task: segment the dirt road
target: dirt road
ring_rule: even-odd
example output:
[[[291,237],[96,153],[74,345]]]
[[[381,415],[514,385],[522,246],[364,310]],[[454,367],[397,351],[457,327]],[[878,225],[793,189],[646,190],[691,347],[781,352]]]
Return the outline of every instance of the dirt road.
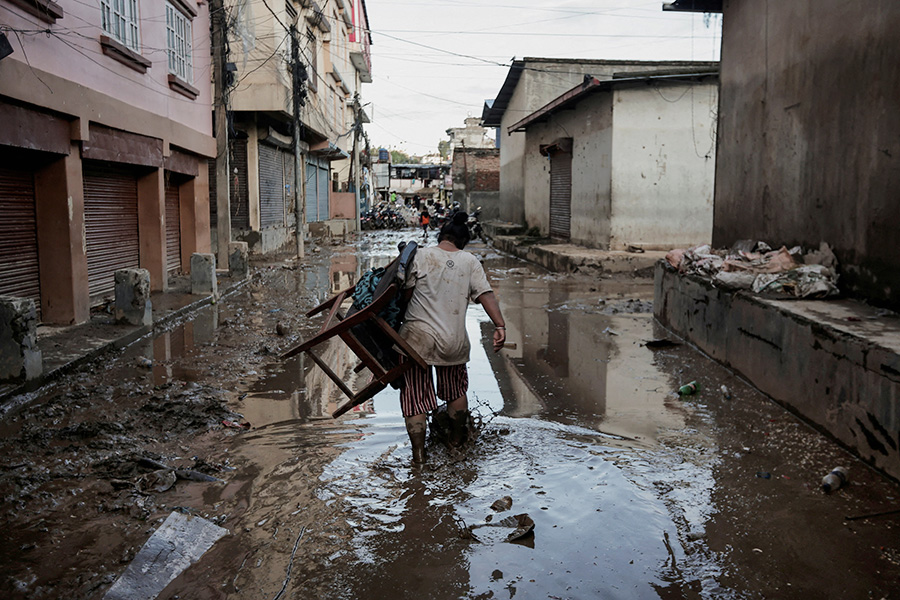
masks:
[[[469,309],[471,399],[483,422],[479,437],[462,457],[433,446],[429,469],[414,471],[395,391],[390,389],[339,421],[327,418],[339,398],[319,371],[299,358],[279,362],[277,352],[318,329],[301,314],[370,268],[390,261],[399,240],[415,234],[369,233],[351,247],[324,247],[303,264],[273,261],[249,287],[165,331],[37,393],[0,421],[1,594],[8,598],[101,598],[166,516],[174,510],[201,517],[230,531],[158,596],[162,598],[649,598],[896,597],[900,558],[897,515],[847,521],[843,518],[896,508],[900,490],[687,345],[649,348],[646,341],[670,337],[653,325],[651,281],[549,274],[476,244],[504,307],[512,349],[490,357],[476,340],[487,340],[486,317],[476,306]],[[828,496],[819,489],[820,478],[837,464],[850,466],[852,484]],[[512,543],[503,540],[515,529],[503,518],[527,513],[535,531]],[[347,372],[354,363],[334,347],[326,355]],[[697,380],[700,393],[679,397],[674,391]],[[190,470],[222,481],[199,481],[183,476]],[[513,506],[498,512],[491,505],[506,496]],[[183,470],[178,478],[155,462]]]

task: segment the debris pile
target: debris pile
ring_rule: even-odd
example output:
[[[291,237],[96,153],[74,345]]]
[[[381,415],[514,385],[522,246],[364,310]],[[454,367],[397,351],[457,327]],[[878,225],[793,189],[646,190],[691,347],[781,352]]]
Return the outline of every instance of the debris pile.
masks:
[[[783,297],[806,298],[824,298],[838,295],[837,259],[826,242],[822,242],[818,250],[804,251],[799,245],[789,249],[784,247],[774,250],[764,242],[741,240],[728,250],[714,250],[708,245],[670,251],[666,256],[667,262],[681,273],[697,275],[711,279],[715,284],[734,289],[747,289],[755,293]]]

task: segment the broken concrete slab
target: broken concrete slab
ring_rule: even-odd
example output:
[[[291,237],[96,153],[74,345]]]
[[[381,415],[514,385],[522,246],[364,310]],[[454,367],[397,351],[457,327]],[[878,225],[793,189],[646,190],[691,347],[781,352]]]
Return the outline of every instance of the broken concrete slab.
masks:
[[[218,540],[230,532],[202,518],[189,516],[178,512],[172,512],[160,527],[150,537],[123,573],[115,582],[105,595],[103,600],[153,600],[173,580],[192,564],[198,561],[207,550]]]
[[[33,300],[8,296],[0,296],[0,381],[25,381],[34,379],[40,376],[42,371],[42,353],[38,346],[36,333],[37,321],[36,307]]]
[[[117,323],[123,323],[131,325],[149,325],[153,323],[152,310],[152,303],[150,297],[150,272],[146,269],[121,269],[115,271],[115,318]]]

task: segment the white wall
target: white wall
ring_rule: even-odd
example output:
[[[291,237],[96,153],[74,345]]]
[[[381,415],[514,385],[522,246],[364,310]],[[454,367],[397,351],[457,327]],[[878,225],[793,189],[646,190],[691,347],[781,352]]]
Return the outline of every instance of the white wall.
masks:
[[[717,106],[717,87],[714,83],[668,84],[622,88],[615,92],[613,111],[613,156],[610,249],[622,249],[631,243],[650,249],[667,249],[710,242],[713,218],[713,197],[715,162],[715,113]]]
[[[524,199],[526,219],[530,226],[538,226],[544,236],[549,234],[550,160],[539,152],[540,145],[552,143],[559,138],[570,137],[573,141],[571,219],[570,230],[572,242],[592,247],[607,248],[609,241],[609,233],[612,123],[610,103],[612,95],[608,92],[600,92],[585,98],[575,111],[565,110],[552,115],[547,122],[535,124],[527,131],[525,184]]]

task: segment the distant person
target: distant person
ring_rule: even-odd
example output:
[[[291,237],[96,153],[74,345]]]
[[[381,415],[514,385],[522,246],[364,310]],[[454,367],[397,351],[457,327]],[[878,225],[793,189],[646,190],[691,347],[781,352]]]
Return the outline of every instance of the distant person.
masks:
[[[467,397],[468,377],[466,364],[469,360],[470,344],[466,330],[466,310],[470,301],[481,304],[494,325],[493,348],[496,353],[502,348],[506,339],[505,324],[498,301],[492,290],[479,259],[463,249],[469,241],[466,212],[460,212],[439,231],[438,245],[419,249],[410,268],[405,285],[408,302],[404,322],[399,333],[429,366],[425,369],[415,364],[405,373],[400,395],[401,408],[412,447],[414,465],[424,464],[426,460],[427,415],[438,408],[437,398],[447,403],[447,412],[450,419],[450,444],[457,448],[467,441],[469,416]],[[432,375],[432,365],[436,375],[437,392]]]
[[[427,239],[428,228],[430,224],[430,217],[427,211],[423,210],[420,216],[420,223],[422,227],[423,231],[423,237]]]

